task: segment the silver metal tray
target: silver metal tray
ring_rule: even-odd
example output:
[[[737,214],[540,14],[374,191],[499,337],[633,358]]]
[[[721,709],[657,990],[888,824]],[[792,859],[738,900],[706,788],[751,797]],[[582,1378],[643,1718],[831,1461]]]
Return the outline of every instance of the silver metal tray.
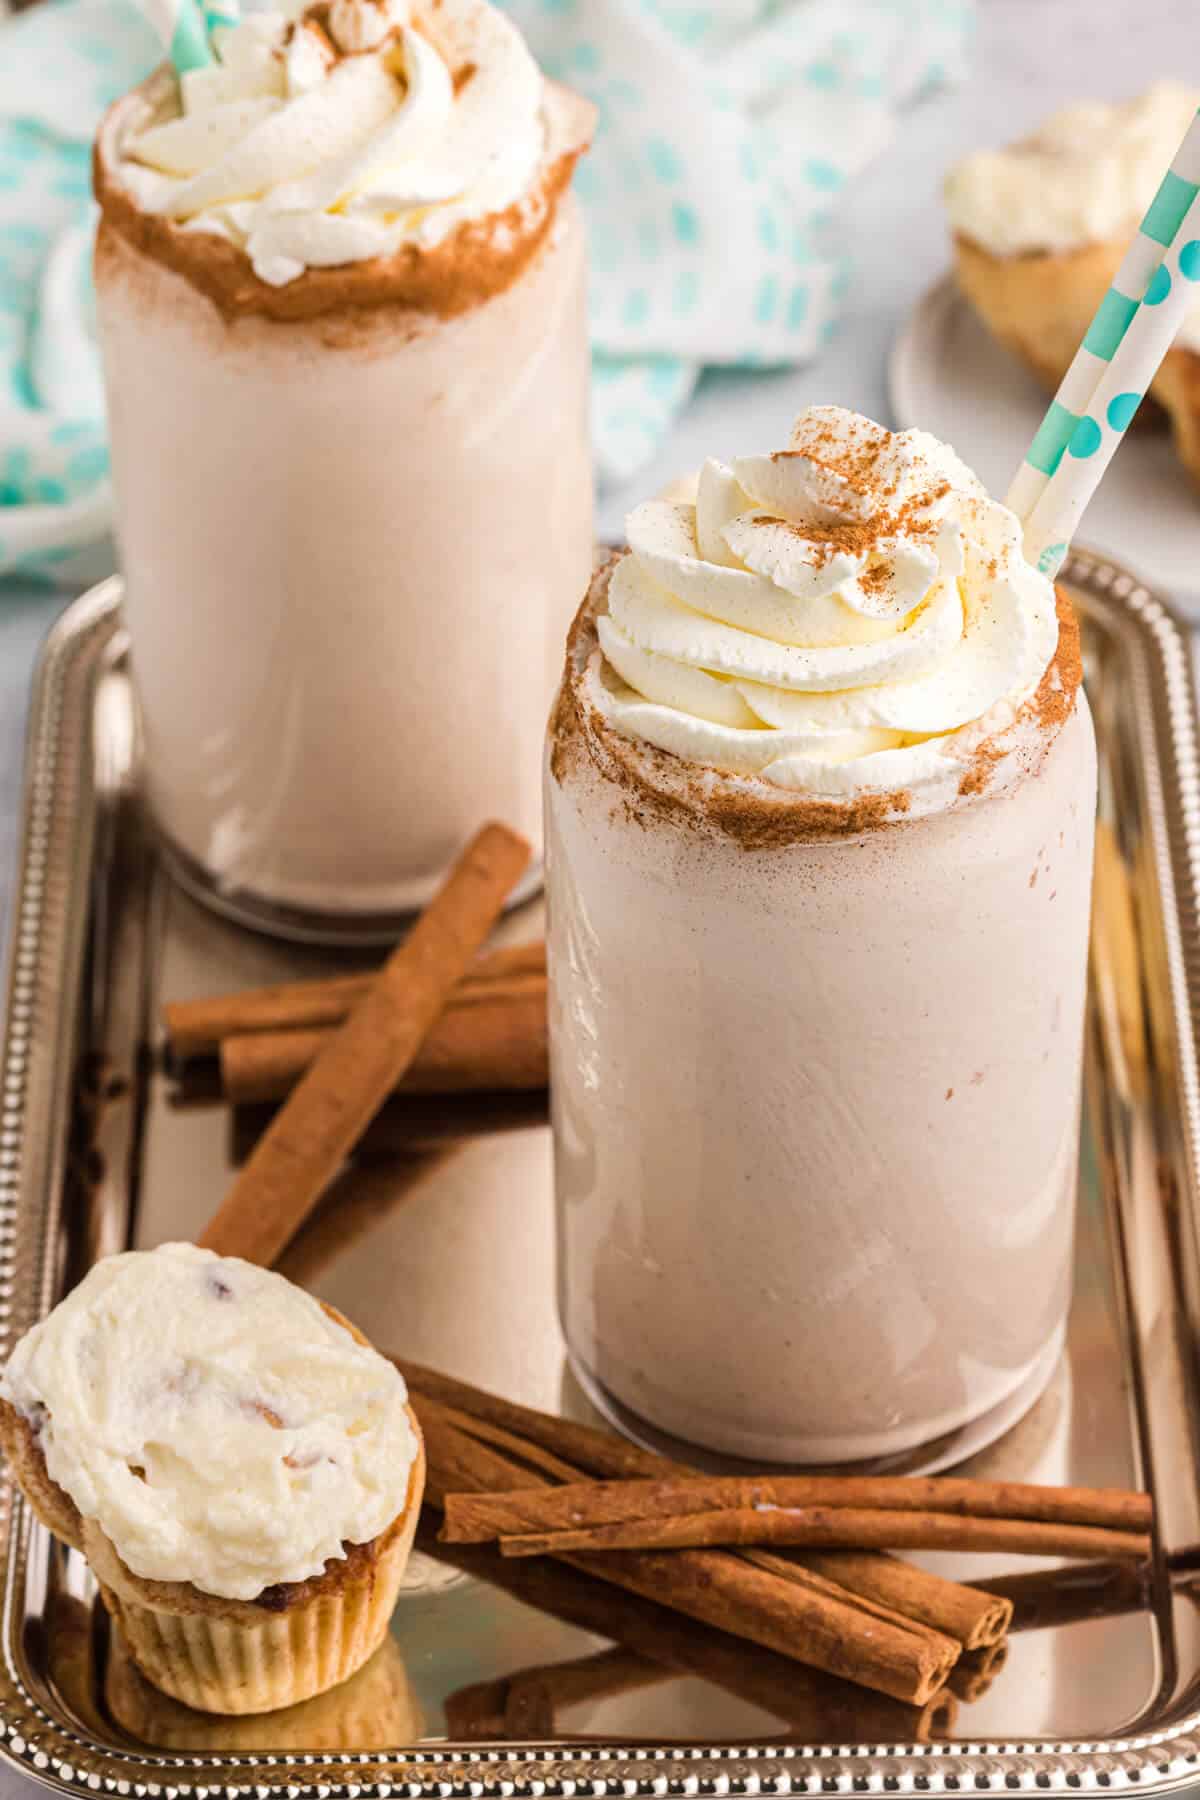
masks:
[[[1065,571],[1086,618],[1089,685],[1102,749],[1101,848],[1075,1302],[1066,1356],[1044,1398],[1017,1428],[969,1466],[1026,1479],[1151,1484],[1162,1535],[1152,1578],[1142,1587],[1100,1571],[993,1559],[938,1564],[967,1579],[1018,1580],[1018,1622],[1006,1669],[941,1742],[880,1744],[869,1706],[819,1710],[808,1731],[694,1676],[657,1674],[604,1691],[609,1663],[587,1663],[577,1702],[537,1726],[538,1741],[504,1742],[501,1716],[488,1743],[451,1740],[465,1688],[600,1651],[603,1641],[420,1554],[398,1605],[388,1666],[304,1717],[189,1725],[131,1687],[80,1558],[53,1543],[7,1487],[0,1494],[0,1757],[64,1791],[163,1794],[412,1795],[735,1794],[1131,1786],[1160,1791],[1200,1779],[1200,1253],[1200,1067],[1194,1035],[1200,989],[1200,760],[1188,638],[1160,600],[1113,566],[1079,552]],[[47,641],[34,696],[0,1088],[0,1356],[99,1254],[197,1232],[221,1198],[240,1144],[222,1108],[176,1104],[156,1050],[161,1000],[342,968],[329,952],[271,942],[204,911],[169,879],[141,816],[139,752],[115,582],[73,605]],[[529,1403],[588,1415],[565,1367],[555,1314],[548,1132],[537,1125],[480,1138],[419,1173],[395,1157],[354,1164],[339,1181],[341,1215],[365,1229],[334,1252],[315,1230],[289,1269],[354,1318],[377,1343]],[[529,907],[504,922],[510,941],[537,934],[541,918]]]

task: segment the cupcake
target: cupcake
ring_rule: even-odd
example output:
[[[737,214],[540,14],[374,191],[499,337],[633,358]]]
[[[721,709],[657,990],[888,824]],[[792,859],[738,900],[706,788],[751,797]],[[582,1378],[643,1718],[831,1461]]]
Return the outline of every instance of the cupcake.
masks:
[[[1027,365],[1051,394],[1056,390],[1200,104],[1199,92],[1168,81],[1124,103],[1080,102],[1055,113],[1036,132],[1000,150],[975,152],[952,170],[945,184],[945,203],[954,237],[956,272],[961,289],[989,331]],[[1178,453],[1194,479],[1200,482],[1200,314],[1198,310],[1186,323],[1151,384],[1150,394],[1169,415]]]
[[[0,1444],[35,1514],[54,1534],[85,1555],[135,1662],[151,1684],[196,1710],[253,1714],[292,1705],[343,1682],[366,1662],[384,1638],[415,1532],[424,1480],[423,1442],[400,1375],[346,1320],[274,1273],[182,1243],[106,1258],[17,1345],[0,1380]]]

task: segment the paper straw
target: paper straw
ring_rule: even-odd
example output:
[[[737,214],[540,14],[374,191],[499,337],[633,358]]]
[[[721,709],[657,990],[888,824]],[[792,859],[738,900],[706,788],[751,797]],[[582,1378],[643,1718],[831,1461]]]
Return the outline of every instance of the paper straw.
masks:
[[[1025,556],[1051,576],[1059,569],[1079,520],[1183,322],[1200,298],[1200,200],[1198,196],[1186,212],[1174,242],[1152,277],[1142,304],[1104,371],[1085,411],[1075,426],[1058,465],[1025,523]]]
[[[240,10],[236,0],[202,0],[202,10],[207,33],[210,41],[217,30],[231,28],[240,23]]]
[[[199,0],[139,0],[142,9],[160,37],[172,65],[179,74],[213,65],[216,60]]]
[[[1141,305],[1166,252],[1173,246],[1185,216],[1200,190],[1200,117],[1198,113],[1180,146],[1044,418],[1009,491],[1006,504],[1023,520],[1029,521],[1061,463],[1066,450]],[[1027,538],[1026,555],[1033,562],[1054,545],[1051,539],[1033,551]]]

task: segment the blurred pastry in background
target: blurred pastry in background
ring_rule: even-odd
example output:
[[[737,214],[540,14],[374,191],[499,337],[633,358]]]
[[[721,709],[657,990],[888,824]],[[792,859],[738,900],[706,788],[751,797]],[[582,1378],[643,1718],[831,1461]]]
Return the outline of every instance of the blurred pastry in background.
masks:
[[[1034,132],[1004,148],[975,152],[952,169],[945,183],[945,202],[954,239],[958,286],[991,333],[1029,367],[1048,391],[1055,392],[1160,182],[1200,105],[1200,91],[1164,80],[1125,102],[1080,101],[1057,111]],[[1187,321],[1151,384],[1150,396],[1168,413],[1177,450],[1193,479],[1200,483],[1200,308]]]

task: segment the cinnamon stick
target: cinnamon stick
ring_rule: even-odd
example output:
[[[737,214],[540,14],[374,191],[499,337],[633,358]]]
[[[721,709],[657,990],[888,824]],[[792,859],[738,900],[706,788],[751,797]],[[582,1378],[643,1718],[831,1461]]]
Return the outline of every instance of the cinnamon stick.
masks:
[[[163,1017],[168,1053],[179,1062],[215,1052],[224,1039],[246,1033],[327,1027],[342,1024],[370,988],[376,972],[371,971],[343,976],[267,987],[165,1004]],[[545,980],[546,965],[544,941],[489,951],[473,960],[450,995],[449,1007],[469,1003],[496,982],[511,983],[526,978]]]
[[[423,1096],[397,1094],[388,1099],[363,1133],[352,1153],[356,1162],[389,1161],[482,1136],[537,1128],[548,1123],[548,1094],[541,1091]],[[231,1111],[231,1161],[240,1168],[279,1112],[275,1105],[240,1106]]]
[[[844,1551],[823,1552],[810,1550],[803,1553],[803,1565],[855,1594],[889,1607],[902,1614],[949,1633],[969,1652],[1003,1640],[1012,1622],[1013,1604],[1004,1592],[993,1590],[985,1583],[966,1585],[943,1578],[901,1559],[883,1553]]]
[[[446,882],[289,1098],[256,1148],[200,1240],[202,1246],[269,1266],[308,1216],[316,1200],[414,1058],[425,1036],[496,920],[529,859],[530,845],[502,825],[484,826],[464,852]]]
[[[740,1551],[743,1560],[769,1556],[772,1567],[794,1566],[821,1577],[845,1598],[878,1604],[973,1647],[1003,1635],[1012,1611],[1002,1599],[883,1555],[831,1552],[777,1553]],[[562,1457],[596,1477],[607,1479],[654,1479],[692,1477],[695,1472],[600,1429],[524,1407],[406,1359],[394,1359],[411,1388],[476,1420],[511,1432]],[[831,1571],[834,1561],[846,1567],[846,1576]]]
[[[550,1483],[574,1481],[578,1472],[573,1466],[551,1451],[508,1430],[436,1401],[426,1399],[420,1403],[434,1411],[443,1423],[452,1426],[461,1433],[513,1459],[519,1467],[526,1493],[536,1491],[536,1484],[530,1484],[525,1479],[528,1474],[548,1478]],[[444,1509],[446,1493],[439,1494],[439,1504]]]
[[[763,1509],[759,1507],[668,1516],[555,1531],[526,1530],[499,1538],[502,1555],[515,1557],[565,1553],[777,1545],[861,1549],[894,1549],[1063,1556],[1082,1559],[1145,1561],[1150,1555],[1150,1536],[1089,1526],[941,1513],[830,1506]]]
[[[826,1674],[708,1626],[553,1560],[502,1561],[492,1548],[441,1544],[423,1523],[417,1542],[426,1553],[508,1592],[538,1610],[628,1648],[669,1673],[697,1676],[788,1723],[796,1741],[895,1743],[924,1742],[952,1731],[958,1709],[953,1695],[944,1687],[919,1709]],[[447,1728],[455,1734],[474,1719],[482,1734],[481,1710],[501,1697],[481,1691],[494,1684],[480,1684],[480,1690],[465,1690],[447,1703]],[[451,1701],[463,1703],[451,1721]]]
[[[400,1084],[401,1091],[411,1093],[545,1089],[549,1080],[545,978],[532,977],[516,983],[494,982],[480,987],[464,1002],[449,1006],[430,1029]],[[260,1031],[224,1038],[219,1051],[222,1091],[236,1105],[286,1097],[325,1047],[334,1029]]]
[[[948,1678],[949,1690],[959,1699],[967,1703],[975,1703],[989,1690],[1007,1662],[1008,1652],[1008,1640],[1002,1641],[964,1654]]]
[[[959,1654],[959,1644],[939,1633],[904,1621],[867,1601],[852,1601],[822,1579],[795,1568],[782,1579],[744,1559],[719,1552],[685,1551],[668,1553],[628,1552],[612,1555],[570,1555],[570,1565],[737,1636],[913,1705],[922,1705],[939,1691]],[[428,1466],[426,1497],[440,1507],[447,1492],[540,1488],[551,1477],[527,1468],[460,1428],[440,1405],[417,1392],[411,1396],[424,1434]]]
[[[545,1450],[593,1476],[604,1480],[651,1479],[691,1475],[695,1472],[598,1427],[527,1407],[405,1358],[392,1358],[411,1389],[480,1423],[495,1427]]]
[[[542,1531],[553,1532],[677,1519],[683,1515],[769,1509],[847,1508],[955,1515],[974,1520],[1038,1521],[1057,1526],[1090,1526],[1131,1533],[1148,1533],[1153,1519],[1150,1495],[1121,1489],[1096,1489],[944,1477],[779,1476],[707,1477],[694,1474],[680,1478],[597,1481],[554,1489],[540,1496],[536,1509]],[[446,1530],[449,1541],[485,1541],[512,1534],[504,1495],[451,1498],[447,1507]],[[521,1498],[521,1516],[531,1515],[527,1496]]]

